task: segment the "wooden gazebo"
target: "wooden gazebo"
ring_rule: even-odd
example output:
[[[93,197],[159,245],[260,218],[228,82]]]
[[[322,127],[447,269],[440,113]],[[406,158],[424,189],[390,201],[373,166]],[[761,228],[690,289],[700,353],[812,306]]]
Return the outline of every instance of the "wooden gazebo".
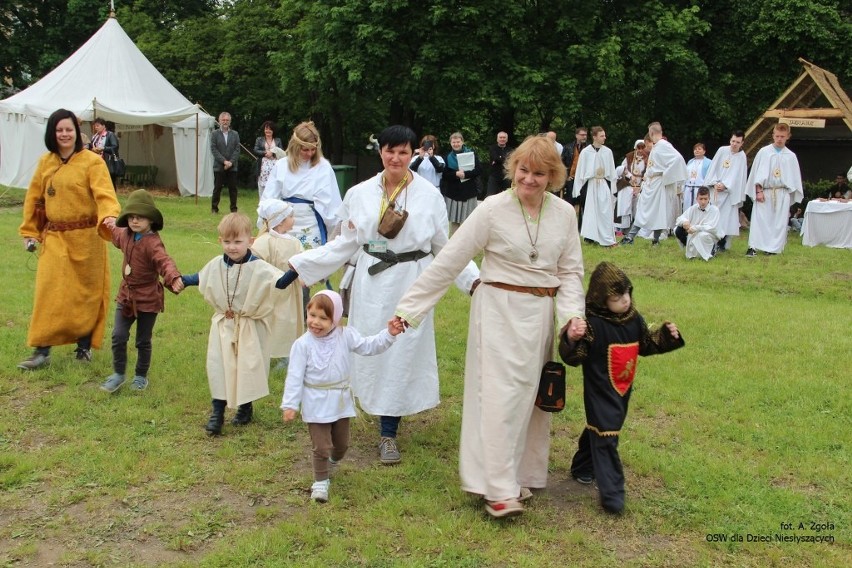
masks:
[[[808,154],[813,154],[815,147],[821,153],[822,161],[837,162],[837,166],[827,165],[829,175],[813,170],[809,176],[803,163],[803,172],[806,178],[833,177],[835,171],[846,170],[852,162],[852,101],[834,74],[800,57],[803,72],[746,131],[744,147],[750,162],[759,148],[772,142],[772,132],[774,125],[781,121],[790,124],[793,136],[790,146],[808,161]]]

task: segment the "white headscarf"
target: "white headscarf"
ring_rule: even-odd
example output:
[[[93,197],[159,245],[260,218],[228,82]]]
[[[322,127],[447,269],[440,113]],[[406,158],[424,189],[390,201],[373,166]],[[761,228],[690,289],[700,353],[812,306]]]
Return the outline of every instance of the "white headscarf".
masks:
[[[294,209],[290,203],[277,199],[265,199],[260,201],[257,209],[258,217],[257,225],[258,229],[262,229],[265,222],[270,230],[278,225],[290,216],[294,214]]]
[[[634,146],[634,151],[640,144],[644,144],[644,140],[643,139],[639,139],[635,141]]]

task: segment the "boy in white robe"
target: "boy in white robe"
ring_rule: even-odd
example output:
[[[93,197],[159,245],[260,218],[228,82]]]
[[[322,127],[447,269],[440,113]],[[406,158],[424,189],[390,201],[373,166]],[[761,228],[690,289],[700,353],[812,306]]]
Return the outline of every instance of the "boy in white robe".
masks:
[[[285,288],[281,271],[252,254],[249,248],[253,242],[251,221],[243,213],[232,213],[223,217],[218,227],[219,239],[225,255],[212,259],[199,273],[181,276],[185,286],[197,285],[204,298],[214,309],[209,336],[206,366],[213,410],[205,429],[210,436],[221,435],[224,420],[225,407],[239,408],[231,424],[244,425],[251,421],[253,414],[252,402],[268,395],[270,321],[275,304],[277,289]]]
[[[601,126],[593,126],[590,131],[593,143],[582,150],[575,175],[573,197],[578,198],[584,185],[587,185],[585,207],[580,234],[587,242],[592,241],[604,246],[612,246],[616,244],[614,230],[614,202],[616,173],[612,151],[605,146],[606,134]]]
[[[720,216],[719,228],[723,234],[717,246],[717,252],[727,250],[732,245],[729,236],[738,236],[740,226],[739,211],[745,196],[745,186],[747,175],[746,155],[741,150],[745,134],[741,131],[733,131],[730,140],[730,145],[719,148],[715,155],[705,178],[706,185],[712,189],[710,197],[710,202],[718,208]]]
[[[722,235],[719,225],[720,216],[718,208],[710,203],[710,190],[705,187],[700,187],[697,192],[696,203],[688,208],[676,221],[675,235],[686,248],[686,258],[694,258],[699,256],[706,261],[715,255],[716,244]]]
[[[696,203],[697,192],[699,187],[705,185],[705,178],[711,165],[711,160],[706,157],[706,148],[704,144],[700,142],[693,145],[693,150],[694,158],[689,160],[686,165],[687,171],[687,179],[685,183],[682,199],[682,211],[686,211],[690,207]]]
[[[791,203],[801,202],[803,198],[802,179],[798,161],[795,154],[786,147],[786,143],[790,136],[789,125],[780,122],[773,129],[773,143],[762,148],[758,152],[754,160],[746,185],[746,193],[754,202],[751,219],[747,257],[755,257],[758,250],[769,254],[777,254],[782,252],[786,244],[789,213]]]

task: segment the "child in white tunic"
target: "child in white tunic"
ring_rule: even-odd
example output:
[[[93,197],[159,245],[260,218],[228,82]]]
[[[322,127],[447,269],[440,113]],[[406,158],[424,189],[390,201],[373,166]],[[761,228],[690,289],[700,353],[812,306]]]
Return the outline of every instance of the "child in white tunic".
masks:
[[[303,420],[307,423],[313,446],[314,482],[310,499],[320,502],[328,501],[330,472],[345,455],[349,444],[349,419],[356,415],[349,379],[352,351],[362,356],[382,354],[395,342],[397,335],[403,331],[403,324],[397,320],[388,321],[387,329],[371,336],[364,337],[353,327],[338,325],[342,316],[343,304],[340,295],[332,291],[324,290],[315,294],[307,306],[307,332],[295,341],[290,353],[290,360],[281,407],[285,423],[294,420],[300,407]]]
[[[301,242],[289,234],[295,224],[295,215],[293,206],[285,201],[274,199],[260,200],[258,207],[258,227],[260,231],[251,248],[255,255],[283,271],[289,270],[289,259],[303,250]],[[269,355],[273,358],[282,358],[276,369],[285,368],[287,364],[287,357],[295,340],[304,333],[303,301],[301,293],[293,287],[275,292],[275,306],[270,325],[271,329],[269,345]]]
[[[231,423],[240,426],[248,424],[253,418],[253,401],[268,395],[270,321],[275,305],[276,292],[285,287],[280,270],[251,253],[249,248],[253,243],[251,219],[241,213],[232,213],[223,217],[218,227],[219,238],[224,254],[213,259],[198,273],[181,277],[184,286],[198,286],[206,302],[214,308],[208,342],[206,370],[212,399],[212,411],[205,429],[210,436],[221,435],[226,406],[239,409]]]

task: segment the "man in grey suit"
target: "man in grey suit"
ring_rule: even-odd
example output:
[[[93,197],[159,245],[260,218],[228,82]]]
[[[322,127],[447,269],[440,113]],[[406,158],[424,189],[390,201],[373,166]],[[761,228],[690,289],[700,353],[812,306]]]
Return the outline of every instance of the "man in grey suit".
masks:
[[[211,148],[214,159],[214,186],[211,205],[212,213],[217,213],[223,185],[227,183],[230,200],[230,212],[237,212],[237,178],[238,160],[240,149],[240,144],[238,132],[230,129],[231,115],[227,112],[222,112],[217,119],[221,129],[213,132],[211,140]]]

